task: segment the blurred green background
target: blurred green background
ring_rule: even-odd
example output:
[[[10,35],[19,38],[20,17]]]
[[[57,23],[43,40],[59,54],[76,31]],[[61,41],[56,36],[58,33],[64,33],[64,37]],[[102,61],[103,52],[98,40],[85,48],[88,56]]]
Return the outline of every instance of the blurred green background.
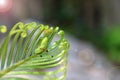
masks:
[[[115,63],[120,64],[120,30],[119,26],[120,20],[120,9],[119,11],[120,5],[119,6],[120,1],[118,0],[1,0],[0,3],[0,22],[1,26],[3,24],[8,26],[8,28],[11,28],[12,25],[19,21],[28,22],[35,21],[39,23],[48,24],[52,26],[60,26],[62,30],[63,29],[69,34],[76,37],[81,40],[90,42],[95,45],[98,49],[105,51],[105,53],[108,53],[108,55],[111,61],[112,61]],[[5,3],[3,6],[3,2]]]

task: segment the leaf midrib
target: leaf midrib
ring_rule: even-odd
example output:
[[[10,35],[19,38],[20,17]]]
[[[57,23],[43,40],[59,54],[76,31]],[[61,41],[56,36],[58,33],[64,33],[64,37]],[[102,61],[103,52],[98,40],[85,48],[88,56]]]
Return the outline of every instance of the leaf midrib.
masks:
[[[37,57],[38,54],[36,54],[34,55],[29,57],[18,62],[4,70],[3,69],[0,73],[0,78],[4,76],[6,74],[14,69],[15,69],[26,62],[35,57]]]

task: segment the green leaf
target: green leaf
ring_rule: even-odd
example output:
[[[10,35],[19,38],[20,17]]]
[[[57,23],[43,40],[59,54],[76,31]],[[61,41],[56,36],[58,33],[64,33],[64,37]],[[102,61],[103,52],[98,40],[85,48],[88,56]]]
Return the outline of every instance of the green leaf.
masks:
[[[4,39],[1,45],[0,46],[0,80],[31,80],[31,78],[27,77],[27,78],[23,76],[21,77],[18,75],[28,75],[26,76],[32,75],[38,77],[36,76],[41,76],[41,79],[44,80],[65,80],[66,76],[67,59],[68,55],[69,43],[64,37],[64,32],[65,31],[61,30],[58,32],[59,27],[56,27],[54,30],[53,27],[52,27],[41,25],[43,24],[38,25],[34,22],[26,24],[24,24],[21,22],[19,22],[13,27],[9,33]],[[55,35],[57,35],[61,38],[58,41],[52,42],[52,39],[53,41]],[[28,35],[28,30],[31,30],[29,34]]]

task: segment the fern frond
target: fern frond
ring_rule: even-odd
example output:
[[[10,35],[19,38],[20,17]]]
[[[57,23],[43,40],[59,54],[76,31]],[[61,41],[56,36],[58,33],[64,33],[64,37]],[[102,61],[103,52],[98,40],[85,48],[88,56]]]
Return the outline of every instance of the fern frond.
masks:
[[[26,75],[31,76],[29,75],[35,76],[39,76],[39,79],[37,80],[65,80],[66,75],[67,59],[68,53],[67,53],[70,46],[68,41],[64,37],[64,31],[62,30],[59,31],[59,27],[56,27],[55,29],[46,25],[39,24],[39,25],[34,22],[26,24],[19,22],[11,29],[9,33],[4,39],[0,46],[0,80],[31,80],[32,78],[21,76],[19,75]],[[0,32],[5,33],[7,30],[5,26],[1,26],[0,28]],[[55,35],[59,36],[59,40],[55,41],[53,40]],[[35,80],[34,78],[33,80]]]

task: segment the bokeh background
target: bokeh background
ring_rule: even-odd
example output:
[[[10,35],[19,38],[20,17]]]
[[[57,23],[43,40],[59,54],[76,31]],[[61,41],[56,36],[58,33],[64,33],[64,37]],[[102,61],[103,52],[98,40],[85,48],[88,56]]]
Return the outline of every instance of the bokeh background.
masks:
[[[67,80],[107,80],[108,76],[109,73],[113,76],[108,78],[110,79],[108,80],[119,80],[120,78],[118,77],[120,73],[119,68],[118,70],[120,63],[120,4],[119,6],[120,2],[119,0],[0,0],[0,25],[4,25],[8,26],[8,30],[17,22],[21,21],[25,23],[34,21],[38,23],[46,24],[52,26],[58,26],[66,32],[66,36],[69,40],[71,44],[71,47],[69,53],[70,55],[68,59],[69,60],[68,67],[68,73]],[[0,38],[1,40],[4,36],[0,34]],[[112,69],[114,66],[114,70]]]

